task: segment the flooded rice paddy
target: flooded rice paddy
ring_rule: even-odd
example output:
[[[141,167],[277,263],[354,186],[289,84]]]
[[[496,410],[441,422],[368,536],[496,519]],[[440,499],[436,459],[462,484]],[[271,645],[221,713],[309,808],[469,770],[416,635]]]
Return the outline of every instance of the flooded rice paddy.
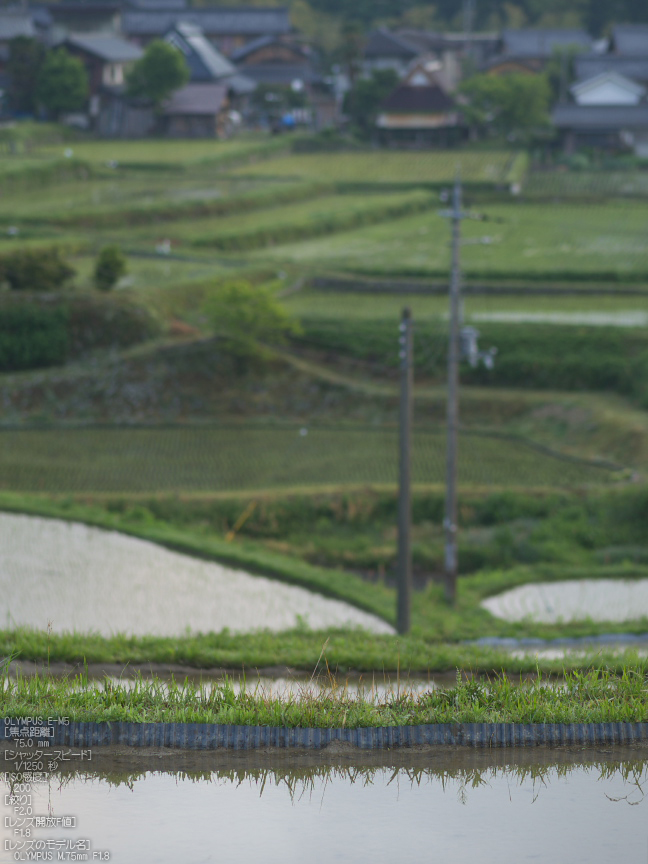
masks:
[[[5,803],[0,863],[28,859],[26,840],[49,842],[55,860],[109,860],[118,864],[206,864],[210,862],[254,862],[272,864],[347,862],[475,862],[497,864],[540,861],[555,864],[644,864],[648,855],[648,751],[629,751],[565,753],[558,751],[506,754],[458,753],[446,748],[427,753],[370,757],[339,753],[313,757],[257,756],[157,753],[145,755],[93,753],[93,761],[80,762],[79,756],[33,783],[21,773],[4,774],[2,797],[28,789],[33,817],[49,817],[26,838],[14,824],[18,818]],[[75,857],[59,858],[55,843],[79,843]],[[59,827],[65,818],[75,820],[70,827]]]
[[[43,630],[89,632],[109,636],[113,634],[179,636],[191,632],[220,631],[227,627],[233,632],[246,632],[262,628],[278,631],[295,627],[300,621],[315,629],[346,626],[361,627],[375,633],[394,633],[393,628],[378,618],[340,601],[328,599],[304,589],[176,553],[149,542],[75,523],[4,513],[0,515],[0,620],[5,627],[27,626]]]
[[[561,582],[539,583],[521,586],[483,601],[481,605],[495,616],[510,621],[521,621],[525,619],[545,623],[555,623],[585,620],[621,622],[648,617],[648,579],[626,580],[597,579],[593,580],[570,580]]]
[[[474,322],[525,323],[533,323],[596,326],[641,327],[648,325],[648,313],[640,310],[626,310],[624,311],[587,312],[546,312],[512,311],[480,312],[470,314],[469,319]]]

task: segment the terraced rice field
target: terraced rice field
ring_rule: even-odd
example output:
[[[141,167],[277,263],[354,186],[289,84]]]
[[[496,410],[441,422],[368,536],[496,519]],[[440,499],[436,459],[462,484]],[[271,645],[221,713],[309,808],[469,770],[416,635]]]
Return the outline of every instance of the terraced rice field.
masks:
[[[202,247],[233,251],[299,237],[326,234],[363,224],[388,220],[394,216],[429,208],[431,201],[430,194],[423,192],[409,192],[393,195],[335,195],[320,197],[316,195],[310,200],[217,218],[191,219],[166,223],[162,228],[157,225],[143,225],[129,229],[127,242],[133,244],[154,240],[162,230],[174,245],[190,247]]]
[[[93,492],[216,491],[357,484],[393,484],[397,481],[398,439],[396,430],[302,428],[172,428],[163,429],[88,429],[3,431],[0,435],[0,489],[30,492]],[[617,473],[590,462],[571,460],[551,451],[535,449],[522,440],[466,434],[461,436],[460,482],[481,485],[566,487],[613,482]],[[441,431],[415,433],[413,445],[413,482],[418,483],[443,483],[445,475],[445,434]]]
[[[549,280],[567,278],[572,274],[586,274],[597,280],[604,273],[613,273],[620,278],[648,277],[648,235],[646,231],[646,209],[642,203],[629,201],[601,206],[566,204],[557,207],[546,204],[488,204],[480,208],[481,220],[465,220],[462,229],[462,267],[468,276],[492,277],[502,275],[545,277]],[[351,271],[389,275],[418,275],[447,273],[450,263],[448,222],[433,211],[393,220],[388,223],[360,228],[333,237],[277,246],[263,256],[305,265],[316,265],[326,270]]]
[[[271,162],[242,167],[235,170],[235,175],[250,176],[287,177],[314,180],[324,180],[342,183],[395,184],[416,184],[422,186],[426,184],[452,183],[459,167],[462,180],[465,184],[477,183],[491,185],[506,183],[515,163],[516,154],[504,151],[480,153],[449,151],[419,151],[415,152],[374,151],[369,152],[298,154],[275,159]]]

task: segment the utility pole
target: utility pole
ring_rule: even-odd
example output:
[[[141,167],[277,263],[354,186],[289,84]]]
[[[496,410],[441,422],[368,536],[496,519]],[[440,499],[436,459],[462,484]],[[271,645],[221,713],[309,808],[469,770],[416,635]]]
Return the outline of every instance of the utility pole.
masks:
[[[402,635],[410,630],[410,616],[412,585],[411,562],[411,440],[412,414],[413,366],[413,341],[411,313],[409,308],[403,308],[399,331],[400,402],[399,431],[399,491],[398,514],[398,579],[397,629]]]
[[[460,328],[461,305],[460,291],[461,287],[460,260],[460,221],[468,215],[462,212],[460,175],[457,173],[453,193],[453,205],[451,211],[445,211],[443,215],[450,216],[452,223],[452,264],[450,284],[450,308],[448,353],[446,493],[444,526],[445,542],[445,593],[447,602],[455,603],[458,565],[457,554],[457,484],[458,449],[459,398]]]
[[[473,27],[475,11],[475,0],[463,0],[463,6],[462,10],[463,16],[463,27],[465,36],[470,37]]]

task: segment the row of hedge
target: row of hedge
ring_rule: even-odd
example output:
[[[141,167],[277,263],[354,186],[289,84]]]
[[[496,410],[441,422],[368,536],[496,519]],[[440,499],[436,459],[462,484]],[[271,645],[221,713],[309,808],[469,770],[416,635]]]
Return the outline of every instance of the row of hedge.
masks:
[[[560,282],[614,283],[618,284],[629,283],[648,283],[648,271],[628,270],[562,270],[558,269],[542,270],[506,270],[488,269],[468,269],[462,270],[462,278],[469,281],[476,280],[483,280],[503,282],[543,282],[547,283]],[[387,271],[353,265],[348,267],[348,273],[366,277],[372,277],[380,279],[397,278],[438,279],[447,282],[449,278],[449,269],[406,267]]]
[[[355,278],[333,275],[313,276],[309,281],[309,287],[317,291],[339,293],[403,295],[414,294],[448,296],[448,277],[446,273],[446,278],[433,283],[428,279],[385,279]],[[462,296],[496,296],[500,295],[517,296],[533,295],[540,296],[648,296],[648,288],[638,287],[607,287],[600,285],[590,286],[589,281],[584,285],[571,285],[566,286],[515,284],[501,279],[492,285],[488,279],[486,284],[462,285]]]
[[[461,375],[463,383],[506,387],[566,390],[608,390],[636,398],[648,407],[648,333],[643,329],[560,325],[483,323],[479,325],[480,348],[497,347],[495,369],[473,368],[464,363]],[[352,321],[303,319],[303,335],[294,338],[295,344],[378,365],[386,370],[395,370],[398,366],[398,322],[364,320]],[[415,324],[414,355],[416,374],[441,381],[445,377],[447,354],[447,325],[440,321]]]
[[[28,164],[13,170],[7,170],[0,172],[0,195],[21,190],[39,189],[46,185],[51,185],[71,181],[89,179],[93,172],[91,164],[84,160],[70,158],[36,164]]]
[[[159,331],[158,325],[147,311],[119,298],[90,295],[25,294],[17,295],[3,295],[0,301],[0,371],[14,371],[58,365],[99,349],[121,349],[139,343],[155,336]]]
[[[606,566],[611,576],[614,567],[629,562],[648,563],[648,548],[645,528],[648,517],[648,491],[645,487],[590,494],[585,497],[564,492],[541,495],[510,491],[488,493],[462,492],[460,500],[460,533],[459,558],[462,575],[485,568],[549,562],[559,564]],[[385,534],[397,521],[398,500],[395,492],[364,490],[353,492],[279,496],[255,498],[256,506],[238,530],[241,536],[254,540],[303,545],[316,526],[318,540],[307,553],[310,562],[325,566],[373,570],[381,563],[387,572],[396,565],[396,541],[385,541]],[[114,497],[103,501],[107,510],[137,524],[155,520],[183,529],[209,529],[225,535],[239,520],[247,505],[247,500],[203,497],[153,496],[143,498]],[[443,540],[440,529],[444,513],[444,492],[414,491],[412,501],[412,523],[427,530],[417,533],[412,552],[415,566],[423,572],[443,572]],[[488,529],[489,542],[484,542],[484,529]],[[465,529],[480,529],[470,536]]]
[[[67,308],[63,307],[51,309],[22,305],[0,310],[0,369],[4,372],[62,364],[67,357],[69,345],[69,314]]]
[[[213,248],[222,251],[243,251],[281,243],[287,243],[326,235],[381,222],[431,209],[438,203],[431,197],[424,196],[370,209],[353,210],[318,217],[307,223],[302,221],[284,225],[271,226],[234,234],[196,238],[191,245],[198,248]]]

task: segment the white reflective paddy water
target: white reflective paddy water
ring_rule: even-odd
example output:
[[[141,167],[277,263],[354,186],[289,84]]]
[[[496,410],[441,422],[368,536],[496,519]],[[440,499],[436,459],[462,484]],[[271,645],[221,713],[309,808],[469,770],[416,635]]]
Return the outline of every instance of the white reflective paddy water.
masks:
[[[376,633],[394,633],[393,628],[382,620],[341,601],[329,599],[302,588],[176,553],[142,540],[80,524],[42,518],[2,513],[0,517],[0,621],[5,627],[27,626],[43,630],[93,632],[108,636],[117,633],[137,635],[178,636],[191,632],[218,632],[228,627],[232,632],[247,632],[258,629],[278,631],[295,627],[300,621],[315,629],[349,626],[360,627]]]
[[[505,864],[540,861],[555,864],[644,864],[648,854],[647,762],[636,775],[626,780],[619,771],[601,773],[595,766],[574,766],[567,772],[554,768],[534,777],[532,771],[521,777],[513,768],[445,773],[437,768],[432,775],[400,769],[349,770],[304,777],[286,770],[249,775],[235,769],[226,776],[214,774],[208,779],[193,779],[175,775],[150,773],[127,784],[111,785],[103,779],[53,779],[33,791],[34,814],[77,817],[74,830],[35,829],[34,838],[88,839],[91,847],[88,860],[101,860],[92,854],[107,851],[113,864],[202,864],[209,862],[255,862],[261,864],[423,862]],[[15,857],[11,845],[22,841],[5,822],[0,862],[28,859]]]
[[[572,580],[524,585],[482,601],[482,606],[497,617],[512,621],[528,620],[546,623],[566,622],[590,619],[596,621],[624,622],[648,617],[648,579],[625,580],[617,579],[595,579],[591,580]]]
[[[472,322],[530,323],[539,323],[594,326],[643,327],[648,325],[648,313],[640,310],[588,312],[542,312],[520,311],[504,311],[473,313],[467,316]]]

